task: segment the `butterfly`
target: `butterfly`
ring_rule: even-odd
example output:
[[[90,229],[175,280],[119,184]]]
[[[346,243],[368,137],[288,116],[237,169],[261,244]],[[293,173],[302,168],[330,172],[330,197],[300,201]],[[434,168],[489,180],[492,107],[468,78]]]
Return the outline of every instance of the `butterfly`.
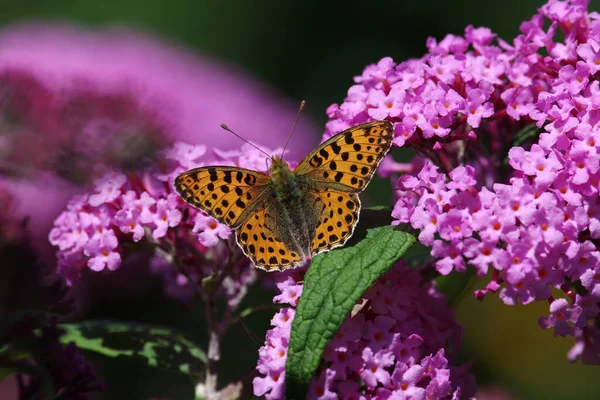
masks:
[[[368,184],[382,159],[390,149],[393,138],[393,124],[388,121],[375,121],[354,126],[332,137],[320,145],[299,163],[294,170],[279,156],[272,156],[268,175],[261,172],[230,166],[206,166],[192,169],[177,176],[174,185],[176,190],[187,203],[202,210],[235,231],[236,240],[245,255],[250,258],[257,267],[269,271],[280,271],[301,266],[310,257],[343,245],[351,236],[358,221],[361,204],[358,195]]]

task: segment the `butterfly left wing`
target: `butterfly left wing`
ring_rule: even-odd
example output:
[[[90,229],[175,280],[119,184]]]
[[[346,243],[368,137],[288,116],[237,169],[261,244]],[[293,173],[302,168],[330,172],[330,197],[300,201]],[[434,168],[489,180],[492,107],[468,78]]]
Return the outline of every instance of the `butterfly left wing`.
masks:
[[[358,125],[348,129],[334,136],[322,144],[312,152],[295,168],[294,172],[312,183],[325,188],[331,188],[346,192],[357,193],[363,190],[371,179],[379,164],[391,147],[393,137],[393,124],[388,121],[377,121]]]
[[[209,166],[189,170],[179,175],[175,180],[174,186],[176,190],[186,202],[195,207],[203,210],[220,222],[224,223],[234,229],[240,226],[261,201],[269,186],[270,178],[266,174],[242,168],[222,166]]]

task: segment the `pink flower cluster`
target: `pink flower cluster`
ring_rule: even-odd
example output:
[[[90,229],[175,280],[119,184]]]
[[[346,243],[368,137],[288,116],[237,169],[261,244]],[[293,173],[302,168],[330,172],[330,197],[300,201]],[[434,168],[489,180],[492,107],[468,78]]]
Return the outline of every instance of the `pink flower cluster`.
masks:
[[[313,379],[309,390],[308,399],[386,399],[397,398],[418,400],[423,399],[459,399],[472,397],[475,387],[467,366],[458,367],[454,365],[453,349],[460,341],[461,331],[445,301],[432,284],[420,285],[420,273],[400,262],[389,272],[380,278],[365,294],[359,310],[355,310],[345,321],[325,350],[320,371]],[[277,277],[280,294],[274,298],[274,302],[291,305],[277,312],[271,323],[274,327],[267,332],[265,344],[259,351],[257,370],[262,375],[254,379],[254,394],[269,399],[285,399],[285,366],[290,333],[297,303],[303,287],[299,282],[304,274],[300,270],[289,274],[281,274]]]
[[[521,25],[521,33],[510,43],[495,38],[489,29],[467,27],[464,37],[449,35],[440,42],[430,39],[427,44],[430,52],[420,59],[396,64],[388,57],[367,68],[350,89],[344,104],[330,106],[326,136],[362,121],[384,119],[395,122],[395,145],[413,148],[420,156],[413,164],[415,175],[402,175],[397,184],[398,199],[392,214],[399,223],[407,223],[420,231],[419,240],[429,247],[437,270],[443,275],[473,265],[481,276],[493,268],[493,278],[485,290],[476,292],[478,298],[496,290],[506,304],[549,301],[551,315],[539,319],[544,329],[554,328],[554,334],[575,336],[576,344],[569,354],[571,361],[580,358],[587,363],[600,363],[600,339],[598,327],[600,292],[600,204],[598,195],[600,178],[600,14],[586,11],[587,0],[550,0],[532,18]],[[384,173],[406,171],[406,166],[387,162]],[[551,288],[559,289],[561,295],[556,299]]]
[[[179,173],[206,163],[211,164],[232,165],[255,169],[266,168],[265,156],[256,149],[246,144],[240,150],[224,152],[215,150],[215,157],[207,158],[205,146],[179,143],[163,152],[156,168],[128,174],[113,172],[105,175],[96,181],[93,192],[74,197],[56,220],[49,236],[50,242],[57,247],[58,272],[71,284],[78,279],[83,269],[88,268],[94,271],[113,270],[119,268],[127,251],[143,251],[143,247],[133,248],[133,244],[142,241],[150,244],[155,255],[150,264],[152,270],[165,278],[165,290],[170,294],[183,300],[189,300],[193,294],[193,284],[216,269],[221,268],[228,258],[229,248],[224,241],[231,236],[231,230],[205,213],[187,205],[174,190],[173,181]],[[249,261],[239,253],[235,258],[240,261],[238,278],[245,282],[255,275],[253,269],[248,267]],[[235,297],[237,290],[231,290],[231,297]]]

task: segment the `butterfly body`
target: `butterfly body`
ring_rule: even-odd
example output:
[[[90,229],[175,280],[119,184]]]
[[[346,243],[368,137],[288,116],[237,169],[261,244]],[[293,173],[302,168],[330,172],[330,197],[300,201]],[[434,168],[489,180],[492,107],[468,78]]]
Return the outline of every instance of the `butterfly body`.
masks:
[[[381,160],[390,148],[393,137],[393,125],[387,121],[378,121],[355,126],[329,139],[312,152],[293,170],[279,156],[273,156],[269,174],[235,167],[213,166],[196,168],[179,175],[175,181],[175,188],[184,200],[234,229],[237,241],[243,251],[258,267],[269,271],[289,269],[300,265],[313,255],[343,245],[351,236],[359,217],[360,203],[358,195],[367,185]]]

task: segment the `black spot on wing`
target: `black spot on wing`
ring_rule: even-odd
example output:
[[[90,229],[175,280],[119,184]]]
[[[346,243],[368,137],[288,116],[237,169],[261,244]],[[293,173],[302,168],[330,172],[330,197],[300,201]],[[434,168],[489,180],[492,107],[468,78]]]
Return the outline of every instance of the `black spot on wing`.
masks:
[[[349,131],[344,135],[344,139],[346,144],[350,145],[354,143],[353,133]]]
[[[209,168],[208,170],[209,174],[209,178],[211,182],[218,180],[218,176],[217,172],[215,168]]]
[[[322,165],[323,161],[323,158],[315,155],[310,159],[309,163],[312,167],[317,168]]]
[[[341,148],[336,142],[332,143],[330,147],[335,154],[338,155],[340,153],[341,149]]]
[[[232,182],[232,171],[226,171],[225,170],[223,179],[226,183],[231,184]]]

